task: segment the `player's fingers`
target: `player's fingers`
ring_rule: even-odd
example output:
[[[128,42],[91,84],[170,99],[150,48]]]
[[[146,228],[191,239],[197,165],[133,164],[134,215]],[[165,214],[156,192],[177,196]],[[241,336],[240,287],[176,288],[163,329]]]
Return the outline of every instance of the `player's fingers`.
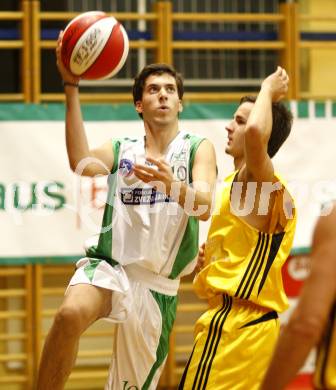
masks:
[[[141,174],[149,174],[151,173],[151,169],[149,167],[141,165],[135,164],[133,167],[133,171]]]
[[[286,74],[286,80],[285,80],[288,84],[289,80],[289,77],[287,73]]]
[[[155,182],[161,181],[159,182],[164,181],[164,175],[161,174],[157,169],[146,166],[136,165],[133,166],[134,174],[139,178],[147,183],[153,181],[157,181]]]
[[[134,169],[134,175],[141,180],[147,183],[151,181],[153,181],[153,176],[150,175],[139,170],[139,171]]]
[[[160,169],[163,169],[163,167],[166,167],[170,165],[163,159],[156,159],[151,157],[147,157],[146,160],[152,164],[156,166]]]
[[[277,77],[281,80],[283,80],[284,76],[284,73],[282,68],[280,67],[279,66],[279,71],[277,73]]]
[[[61,47],[61,38],[59,37],[57,41],[56,49],[55,49],[57,57],[58,56],[60,55]]]
[[[146,161],[156,166],[157,166],[161,165],[159,160],[148,156],[147,158],[146,156]]]
[[[284,70],[286,69],[283,69],[282,76],[282,80],[287,82],[288,80],[288,76],[286,71]]]
[[[160,158],[158,161],[159,165],[162,166],[169,167],[170,169],[170,166],[167,161],[163,158]]]
[[[134,171],[137,171],[148,174],[154,177],[155,175],[157,178],[158,174],[158,170],[154,168],[150,167],[146,165],[135,164],[134,167]]]

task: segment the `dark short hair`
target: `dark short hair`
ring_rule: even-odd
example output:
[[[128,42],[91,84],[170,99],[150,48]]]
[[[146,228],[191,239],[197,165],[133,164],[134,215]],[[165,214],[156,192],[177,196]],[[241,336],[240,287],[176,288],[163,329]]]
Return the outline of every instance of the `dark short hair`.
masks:
[[[267,148],[268,155],[272,158],[277,152],[288,137],[290,133],[293,121],[293,116],[291,112],[282,102],[272,103],[272,129]],[[255,103],[257,97],[253,96],[243,96],[240,101],[239,105],[248,102]]]
[[[139,74],[135,77],[133,87],[133,100],[134,104],[142,99],[143,92],[146,79],[151,75],[161,75],[166,73],[170,75],[175,78],[179,98],[182,100],[184,92],[183,79],[181,75],[171,66],[167,64],[161,63],[156,63],[145,66]]]

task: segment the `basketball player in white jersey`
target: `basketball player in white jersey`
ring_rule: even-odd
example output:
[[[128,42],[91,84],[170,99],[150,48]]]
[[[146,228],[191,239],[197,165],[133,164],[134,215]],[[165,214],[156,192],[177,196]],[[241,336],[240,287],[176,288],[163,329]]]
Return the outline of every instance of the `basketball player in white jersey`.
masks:
[[[77,263],[77,268],[46,340],[41,361],[38,382],[38,390],[62,390],[75,362],[80,336],[92,323],[103,317],[117,323],[111,364],[106,389],[155,389],[168,352],[169,335],[174,321],[177,302],[176,296],[181,276],[191,272],[195,266],[198,250],[198,220],[207,220],[210,215],[212,194],[216,177],[216,165],[214,147],[208,140],[180,129],[178,117],[182,109],[183,83],[179,74],[170,65],[156,64],[146,66],[134,81],[133,98],[136,111],[143,118],[145,136],[138,139],[121,138],[109,140],[102,146],[93,150],[89,148],[81,113],[78,88],[79,79],[66,70],[60,59],[61,34],[56,51],[58,68],[64,83],[66,102],[66,143],[70,166],[73,171],[77,170],[80,163],[82,175],[91,176],[108,174],[109,189],[101,231],[95,243],[86,248],[86,256]]]

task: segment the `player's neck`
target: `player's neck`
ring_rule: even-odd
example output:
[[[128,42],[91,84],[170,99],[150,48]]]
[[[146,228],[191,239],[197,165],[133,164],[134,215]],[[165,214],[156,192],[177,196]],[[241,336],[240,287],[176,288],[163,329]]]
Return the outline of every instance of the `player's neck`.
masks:
[[[155,155],[164,155],[169,145],[179,132],[178,126],[171,127],[160,127],[156,126],[154,130],[150,126],[146,125],[145,128],[146,135],[145,136],[145,144],[146,152],[148,152],[155,157]]]
[[[234,157],[234,166],[235,170],[240,170],[243,166],[245,163],[245,161],[244,157]]]

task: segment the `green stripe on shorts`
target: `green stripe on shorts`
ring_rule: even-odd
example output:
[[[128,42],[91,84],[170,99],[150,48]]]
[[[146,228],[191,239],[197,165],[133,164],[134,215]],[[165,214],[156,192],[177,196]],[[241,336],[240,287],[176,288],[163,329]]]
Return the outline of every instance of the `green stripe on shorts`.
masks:
[[[169,346],[169,337],[175,320],[176,314],[177,300],[177,296],[169,296],[150,290],[159,307],[161,313],[162,321],[162,326],[161,335],[159,340],[159,344],[156,353],[156,361],[153,366],[143,386],[142,385],[142,390],[147,390],[151,384],[151,383],[156,372],[163,363],[168,354]]]

